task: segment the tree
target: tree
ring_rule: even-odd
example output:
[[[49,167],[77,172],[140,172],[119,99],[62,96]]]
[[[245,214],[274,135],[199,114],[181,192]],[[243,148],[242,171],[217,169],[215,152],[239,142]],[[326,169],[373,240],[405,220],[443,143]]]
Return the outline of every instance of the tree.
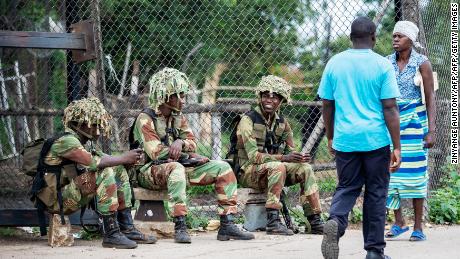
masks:
[[[296,47],[300,46],[296,26],[304,22],[308,12],[304,3],[297,0],[275,1],[266,0],[248,1],[233,1],[203,0],[189,1],[173,0],[169,1],[163,0],[158,1],[136,0],[118,1],[112,0],[103,2],[102,26],[104,42],[104,50],[112,55],[116,71],[121,71],[126,47],[128,42],[132,42],[133,46],[132,59],[141,61],[141,73],[147,71],[147,67],[151,67],[150,74],[165,66],[180,68],[190,51],[201,42],[202,46],[190,60],[190,64],[186,72],[201,86],[204,82],[205,76],[212,73],[216,64],[225,63],[228,68],[222,76],[221,84],[240,85],[252,85],[275,64],[287,64],[294,60]]]

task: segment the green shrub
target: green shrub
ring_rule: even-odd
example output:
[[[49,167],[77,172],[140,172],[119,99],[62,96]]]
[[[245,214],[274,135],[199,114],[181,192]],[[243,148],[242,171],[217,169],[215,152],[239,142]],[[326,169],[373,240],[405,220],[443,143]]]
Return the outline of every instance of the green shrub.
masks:
[[[442,182],[442,187],[433,192],[431,197],[428,202],[430,210],[429,211],[429,217],[431,221],[437,224],[452,223],[460,223],[460,181],[459,168],[453,165],[447,165],[442,168],[448,175]]]
[[[331,193],[335,191],[337,183],[337,181],[335,177],[330,177],[330,176],[318,181],[318,184],[320,192],[324,192]]]
[[[193,211],[195,210],[189,210],[189,212],[186,216],[186,222],[187,228],[192,229],[196,229],[200,227],[204,228],[208,225],[209,221],[209,219],[200,215],[197,214],[200,214]]]
[[[355,224],[363,221],[363,214],[362,210],[356,207],[355,206],[351,212],[350,217],[350,222]]]
[[[16,228],[8,227],[0,227],[0,236],[6,237],[10,237],[15,235],[16,233]]]

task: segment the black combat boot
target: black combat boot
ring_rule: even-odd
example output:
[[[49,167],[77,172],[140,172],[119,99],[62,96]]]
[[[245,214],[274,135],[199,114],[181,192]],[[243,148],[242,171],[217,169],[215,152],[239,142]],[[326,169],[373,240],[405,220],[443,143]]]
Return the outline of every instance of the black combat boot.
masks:
[[[368,253],[367,254],[365,258],[366,259],[391,259],[390,257],[386,255],[382,252],[380,252],[370,250],[366,252]]]
[[[320,214],[314,214],[306,217],[311,227],[310,235],[311,234],[316,234],[320,235],[323,234],[324,225],[324,221],[322,219]]]
[[[294,232],[290,229],[289,229],[283,224],[281,222],[279,215],[279,210],[273,209],[267,209],[267,221],[266,232],[267,234],[278,235],[294,235]]]
[[[176,243],[191,243],[191,239],[189,234],[188,234],[186,225],[185,220],[185,216],[177,216],[179,217],[174,217],[174,221],[175,225],[174,230],[175,228],[175,234],[174,238]]]
[[[137,243],[129,239],[124,235],[120,231],[116,218],[115,214],[110,214],[108,215],[102,215],[103,223],[103,231],[104,233],[102,245],[104,247],[110,248],[127,249],[137,248]]]
[[[220,227],[218,232],[217,239],[221,241],[227,241],[231,239],[238,240],[250,240],[255,238],[255,236],[251,233],[241,231],[235,224],[233,221],[233,215],[229,214],[231,215],[221,215],[220,218]]]
[[[153,244],[157,242],[157,240],[154,236],[142,234],[139,230],[135,228],[132,217],[130,208],[126,208],[117,212],[117,217],[120,228],[120,231],[128,238],[131,240],[135,241],[136,243],[147,244]]]

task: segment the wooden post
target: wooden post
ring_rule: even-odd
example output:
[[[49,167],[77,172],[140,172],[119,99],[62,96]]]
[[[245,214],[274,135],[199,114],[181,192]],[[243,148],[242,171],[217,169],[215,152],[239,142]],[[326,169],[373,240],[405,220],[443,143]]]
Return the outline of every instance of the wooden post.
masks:
[[[6,82],[3,72],[1,60],[0,61],[0,77],[1,97],[1,105],[2,109],[8,110],[10,107],[9,107],[7,94],[5,80]],[[6,125],[6,133],[8,137],[9,142],[10,140],[12,154],[15,155],[17,152],[16,148],[15,137],[13,134],[12,124],[10,116],[4,116],[6,117],[2,117],[4,125],[5,123]]]
[[[318,140],[322,135],[322,133],[325,127],[324,124],[323,117],[322,114],[320,118],[319,118],[313,131],[303,147],[301,152],[304,153],[310,153],[313,147]]]
[[[95,69],[91,69],[89,72],[88,77],[88,92],[87,96],[90,97],[96,97],[98,96],[97,91],[97,72]]]
[[[97,82],[98,96],[103,105],[107,105],[106,94],[105,78],[103,58],[102,40],[102,36],[100,16],[100,0],[92,0],[91,3],[91,15],[94,21],[94,26],[93,30],[94,32],[95,46],[96,62]],[[110,139],[103,136],[101,139],[103,153],[104,152],[108,154],[111,154],[110,147]]]
[[[140,64],[141,63],[137,60],[134,60],[133,63],[133,68],[131,80],[130,95],[138,95],[139,89],[138,90],[139,82]]]
[[[127,50],[123,72],[122,78],[119,92],[118,97],[120,100],[123,96],[124,91],[126,83],[128,71],[129,69],[130,58],[132,49],[132,45],[131,42],[128,42]]]
[[[23,87],[21,83],[21,76],[19,70],[19,66],[18,61],[15,61],[14,66],[15,75],[16,83],[16,91],[18,98],[18,103],[24,110],[25,106],[24,98]],[[19,141],[21,145],[24,140],[26,140],[26,142],[30,142],[31,138],[26,116],[22,116],[22,119],[19,120],[20,129],[19,130]]]
[[[212,113],[211,116],[212,137],[212,157],[211,159],[217,160],[221,160],[221,151],[222,147],[221,134],[221,117],[220,113]]]

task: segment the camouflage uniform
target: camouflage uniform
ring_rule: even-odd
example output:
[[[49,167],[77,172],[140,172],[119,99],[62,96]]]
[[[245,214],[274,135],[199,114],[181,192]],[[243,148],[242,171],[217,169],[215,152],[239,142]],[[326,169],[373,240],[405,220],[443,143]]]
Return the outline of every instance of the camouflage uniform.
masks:
[[[147,236],[138,231],[134,226],[131,214],[131,191],[127,172],[122,165],[100,169],[98,167],[102,159],[111,159],[101,152],[88,152],[83,145],[87,140],[92,140],[102,132],[105,136],[110,132],[109,123],[111,117],[97,98],[89,98],[72,102],[65,110],[63,120],[67,134],[57,139],[52,145],[49,152],[44,156],[44,162],[49,165],[62,165],[61,176],[62,207],[64,214],[69,214],[88,204],[92,198],[96,197],[97,211],[101,214],[104,235],[102,245],[103,247],[118,248],[136,248],[138,243],[156,243],[156,238],[152,236]],[[45,173],[44,177],[47,185],[37,196],[43,202],[50,212],[57,213],[60,206],[57,198],[56,173]],[[83,127],[88,127],[89,131]]]
[[[308,163],[295,163],[281,162],[282,155],[286,155],[295,150],[292,131],[287,119],[275,126],[276,121],[280,121],[280,115],[276,112],[271,125],[263,116],[260,105],[253,110],[263,118],[263,124],[255,124],[249,116],[243,115],[237,127],[237,140],[238,160],[241,167],[240,182],[245,186],[257,189],[267,190],[267,197],[266,208],[279,210],[281,208],[280,197],[283,187],[301,183],[301,192],[300,201],[305,207],[307,211],[306,216],[321,213],[318,188],[312,168]],[[272,76],[268,76],[263,78],[257,89],[257,95],[264,91],[275,92],[283,96],[288,103],[290,102],[290,86],[283,87],[286,82],[279,78]],[[272,131],[281,144],[276,153],[272,154],[267,153],[263,148],[265,141],[265,135],[268,131]]]
[[[61,177],[61,181],[64,185],[62,188],[64,211],[65,214],[70,214],[76,211],[90,202],[93,197],[96,196],[98,212],[104,215],[120,210],[131,207],[131,194],[128,175],[124,167],[120,166],[98,170],[97,166],[103,154],[93,155],[85,149],[78,138],[78,136],[72,129],[66,129],[70,134],[64,136],[56,140],[52,146],[50,151],[45,157],[45,162],[49,165],[57,165],[62,163],[63,159],[67,159],[78,163],[77,167],[87,172],[77,176],[72,166],[65,166]],[[59,208],[57,199],[54,204],[49,207],[49,211],[58,212]]]
[[[184,167],[180,162],[169,162],[158,165],[155,161],[168,160],[171,143],[178,140],[182,141],[182,148],[181,153],[187,156],[196,156],[195,152],[197,145],[193,134],[184,115],[181,114],[180,106],[175,107],[171,106],[168,100],[173,96],[177,96],[180,105],[181,94],[187,94],[190,83],[186,75],[175,69],[166,68],[153,75],[150,81],[149,103],[151,108],[155,110],[155,114],[141,113],[136,119],[132,133],[132,141],[138,142],[143,147],[145,154],[149,160],[140,170],[138,177],[139,186],[150,189],[167,189],[169,196],[168,207],[175,223],[175,242],[182,243],[192,243],[185,224],[185,217],[187,213],[186,202],[186,185],[207,185],[214,184],[218,202],[218,212],[220,216],[220,226],[217,236],[217,240],[226,241],[232,239],[245,240],[254,239],[254,235],[250,233],[243,233],[234,223],[233,216],[237,211],[236,205],[237,201],[237,180],[229,164],[225,162],[212,160],[194,167]],[[165,116],[160,110],[170,113],[169,116]]]
[[[221,161],[212,160],[204,164],[193,168],[186,168],[178,162],[172,162],[159,165],[152,165],[152,161],[145,164],[140,170],[138,177],[138,182],[140,186],[149,189],[167,189],[169,196],[169,206],[170,212],[173,217],[187,215],[186,200],[186,185],[204,185],[215,184],[215,188],[219,205],[218,210],[220,215],[232,214],[237,212],[236,203],[237,182],[233,172],[229,164]],[[196,148],[195,138],[184,115],[180,114],[172,115],[168,123],[160,111],[156,111],[157,117],[155,121],[148,115],[142,112],[136,119],[134,131],[134,137],[144,148],[145,154],[152,160],[163,160],[168,158],[169,147],[160,141],[166,137],[166,128],[175,128],[178,132],[178,136],[184,143],[182,152],[187,153],[194,152]],[[173,142],[172,136],[169,136],[169,143]]]

